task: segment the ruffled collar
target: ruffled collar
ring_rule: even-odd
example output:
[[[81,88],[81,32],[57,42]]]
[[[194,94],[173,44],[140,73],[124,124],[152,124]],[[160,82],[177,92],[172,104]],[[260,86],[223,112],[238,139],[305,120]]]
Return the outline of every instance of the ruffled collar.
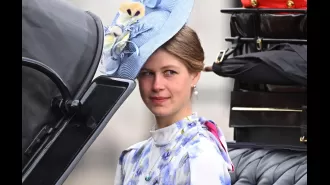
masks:
[[[181,133],[183,128],[185,132],[187,130],[185,129],[190,129],[190,128],[199,124],[198,120],[199,120],[197,113],[194,113],[190,115],[181,120],[176,122],[177,123],[171,124],[172,125],[160,129],[154,130],[154,129],[150,131],[151,135],[151,137],[153,140],[156,146],[161,146],[166,145],[170,143],[175,140],[175,138],[179,136]]]
[[[175,142],[177,138],[179,138],[184,133],[193,131],[192,128],[199,128],[207,131],[206,133],[211,137],[218,147],[223,158],[226,161],[228,170],[230,171],[234,171],[234,167],[232,163],[229,155],[227,146],[225,138],[220,128],[217,127],[215,123],[210,120],[205,119],[197,116],[197,113],[193,113],[192,115],[188,116],[181,120],[167,127],[155,130],[150,130],[151,138],[156,146],[163,146]]]

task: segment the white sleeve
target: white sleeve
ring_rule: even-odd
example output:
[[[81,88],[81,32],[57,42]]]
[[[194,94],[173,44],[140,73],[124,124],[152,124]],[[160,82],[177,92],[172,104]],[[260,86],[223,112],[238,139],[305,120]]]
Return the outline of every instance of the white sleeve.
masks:
[[[121,154],[119,158],[118,163],[116,169],[115,177],[114,181],[114,185],[123,185],[125,177],[125,166],[126,162],[128,159],[128,155],[131,150],[132,152],[132,148],[127,148],[129,149],[124,150]]]
[[[127,159],[127,155],[126,155],[128,151],[126,151],[126,150],[122,152],[119,158],[118,163],[116,169],[115,177],[114,181],[114,185],[123,185],[123,182],[125,177],[124,172],[124,168],[125,162]]]
[[[123,183],[123,176],[122,169],[122,165],[118,164],[116,170],[114,182],[114,185],[122,185]]]
[[[218,154],[215,150],[209,149],[195,156],[189,155],[190,180],[190,184],[193,185],[231,185],[231,180],[228,169],[226,163],[220,154]]]

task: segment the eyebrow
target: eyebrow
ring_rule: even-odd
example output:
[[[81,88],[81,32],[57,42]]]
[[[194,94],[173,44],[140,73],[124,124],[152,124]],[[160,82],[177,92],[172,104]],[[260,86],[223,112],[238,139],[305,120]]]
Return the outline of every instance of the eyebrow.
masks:
[[[177,70],[178,66],[172,65],[168,65],[161,67],[162,71],[164,69],[172,68],[176,68]],[[153,71],[150,69],[146,68],[142,68],[141,71],[144,70],[149,71]]]

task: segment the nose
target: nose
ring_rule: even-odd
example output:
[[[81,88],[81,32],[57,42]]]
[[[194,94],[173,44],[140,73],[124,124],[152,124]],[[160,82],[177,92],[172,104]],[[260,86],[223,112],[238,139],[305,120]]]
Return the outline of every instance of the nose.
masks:
[[[157,74],[155,74],[154,77],[153,83],[152,88],[153,86],[153,91],[156,91],[157,92],[164,89],[164,80],[161,75]]]

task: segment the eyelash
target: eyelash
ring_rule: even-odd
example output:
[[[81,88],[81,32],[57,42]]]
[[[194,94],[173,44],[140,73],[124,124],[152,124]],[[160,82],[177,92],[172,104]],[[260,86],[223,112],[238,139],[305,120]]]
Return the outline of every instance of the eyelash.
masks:
[[[177,74],[177,72],[172,70],[168,70],[166,71],[165,72],[165,73],[170,72],[169,76],[170,74],[170,76],[176,74]]]
[[[167,76],[171,76],[175,74],[177,74],[177,72],[172,70],[167,70],[163,73]],[[146,72],[142,72],[141,71],[140,76],[148,76],[153,75],[153,73],[151,72],[144,71]],[[169,71],[169,75],[168,73]]]

